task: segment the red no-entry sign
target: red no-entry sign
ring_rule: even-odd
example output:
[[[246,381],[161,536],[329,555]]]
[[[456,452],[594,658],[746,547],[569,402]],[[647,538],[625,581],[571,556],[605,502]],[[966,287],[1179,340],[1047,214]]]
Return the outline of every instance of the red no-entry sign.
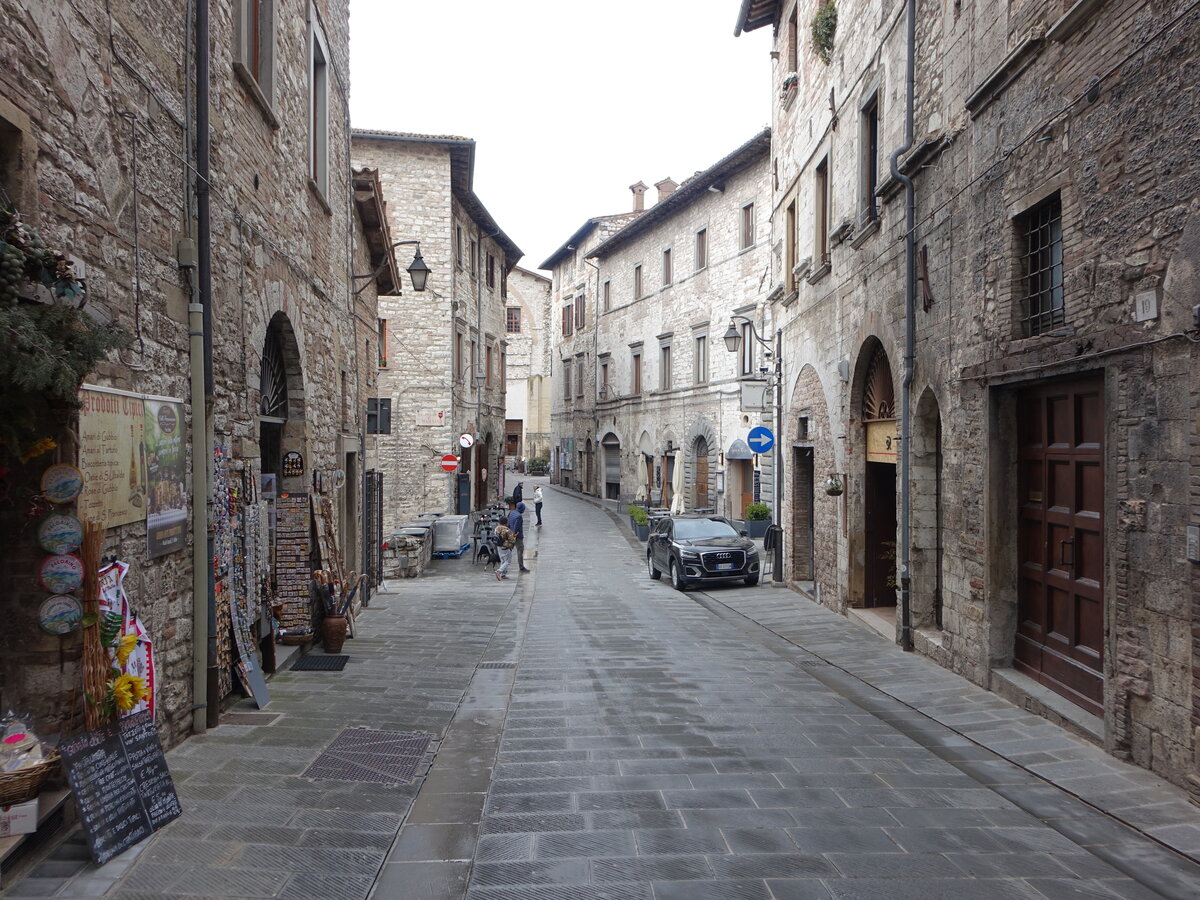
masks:
[[[452,454],[445,454],[441,460],[441,466],[444,471],[449,472],[453,472],[458,468],[459,462],[459,458]]]

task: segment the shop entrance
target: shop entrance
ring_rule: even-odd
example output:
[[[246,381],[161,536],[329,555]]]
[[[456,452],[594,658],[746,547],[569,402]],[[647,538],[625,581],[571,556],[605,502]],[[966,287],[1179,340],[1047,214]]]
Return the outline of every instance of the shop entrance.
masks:
[[[1019,551],[1018,622],[1014,650],[1014,667],[1096,715],[1103,716],[1104,554],[1103,430],[1104,425],[1102,376],[1084,380],[1055,383],[1022,392],[1018,397],[1018,537]]]
[[[865,559],[864,606],[869,607],[896,606],[896,465],[887,463],[867,462],[864,494],[865,514]]]
[[[695,459],[694,474],[694,508],[698,510],[712,508],[709,482],[709,446],[707,440],[698,437],[693,446]]]
[[[812,447],[798,447],[794,449],[793,473],[792,536],[791,544],[793,551],[793,579],[800,581],[814,581],[814,452]]]

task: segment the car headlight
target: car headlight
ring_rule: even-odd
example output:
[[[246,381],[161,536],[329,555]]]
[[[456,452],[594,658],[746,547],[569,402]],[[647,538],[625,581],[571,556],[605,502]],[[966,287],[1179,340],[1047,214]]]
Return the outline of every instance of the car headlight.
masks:
[[[700,555],[698,551],[687,549],[681,549],[680,554],[681,559],[691,561],[700,561]]]
[[[755,548],[746,551],[746,558],[749,560],[757,559],[759,555],[759,551]]]

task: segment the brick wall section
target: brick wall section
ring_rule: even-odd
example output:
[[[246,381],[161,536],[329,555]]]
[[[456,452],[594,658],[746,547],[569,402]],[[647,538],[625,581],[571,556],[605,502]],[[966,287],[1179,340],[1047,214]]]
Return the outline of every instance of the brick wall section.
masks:
[[[1196,404],[1196,346],[1176,335],[1192,326],[1190,306],[1199,247],[1181,237],[1195,225],[1200,166],[1193,148],[1196,87],[1187,77],[1199,54],[1200,12],[1173,22],[1189,4],[1114,0],[1070,34],[1054,28],[1065,4],[919,4],[916,145],[949,142],[919,159],[917,244],[928,248],[932,306],[917,309],[914,416],[912,556],[919,651],[986,686],[993,668],[1011,665],[1016,616],[1015,399],[1020,387],[1075,373],[1102,372],[1105,386],[1105,742],[1108,749],[1181,784],[1196,770],[1200,711],[1194,698],[1200,659],[1196,567],[1179,554],[1185,523],[1197,518]],[[790,372],[810,364],[829,396],[831,453],[836,469],[850,474],[844,520],[819,525],[818,542],[836,548],[837,576],[821,599],[835,608],[860,602],[865,434],[861,426],[861,373],[866,351],[877,340],[887,354],[897,392],[901,390],[904,328],[903,192],[888,191],[887,154],[903,142],[904,4],[840,3],[837,41],[831,66],[819,64],[807,43],[808,6],[802,3],[799,90],[780,99],[785,65],[776,66],[772,164],[776,179],[772,272],[786,333],[785,363]],[[1022,338],[1014,218],[1057,190],[1063,206],[1064,326],[1046,335]],[[786,209],[795,203],[797,261],[814,251],[814,167],[827,156],[832,176],[830,230],[851,219],[847,240],[831,240],[832,270],[821,278],[802,271],[794,295],[788,292]],[[881,102],[879,175],[884,189],[878,233],[855,225],[862,202],[860,107],[876,91]],[[1146,324],[1133,321],[1133,297],[1154,291],[1160,315]],[[935,497],[928,453],[940,422],[942,497]],[[1007,55],[1026,45],[1022,64],[991,78]],[[1095,103],[1080,98],[1093,75],[1107,74]],[[939,584],[944,627],[931,627]],[[939,498],[942,552],[940,573],[935,568]],[[835,124],[829,106],[831,89],[838,109]],[[793,3],[780,3],[785,22]],[[783,28],[775,46],[786,52]]]
[[[34,14],[26,4],[3,0],[0,53],[9,63],[0,74],[0,116],[22,120],[39,153],[21,173],[36,207],[25,210],[50,243],[81,257],[88,269],[89,302],[107,310],[137,337],[132,347],[97,370],[91,382],[152,394],[188,398],[187,283],[176,264],[176,245],[186,226],[185,167],[185,3],[168,1],[148,17],[137,3],[77,0]],[[304,451],[308,469],[339,469],[362,438],[358,422],[342,423],[341,371],[350,372],[351,410],[364,405],[365,365],[346,295],[350,248],[346,102],[348,53],[347,3],[337,0],[315,4],[330,50],[329,184],[322,197],[308,187],[308,22],[304,9],[278,8],[272,112],[266,116],[233,70],[233,2],[212,4],[212,252],[215,391],[210,439],[257,463],[259,362],[269,321],[278,313],[288,317],[297,340],[292,352],[303,370],[296,405],[305,417],[288,425],[296,448]],[[188,548],[153,561],[145,560],[145,526],[139,523],[108,530],[104,550],[133,564],[125,583],[154,642],[159,673],[159,724],[168,745],[183,739],[191,728],[191,534]],[[64,640],[61,669],[58,639],[42,634],[31,616],[39,600],[22,572],[11,566],[4,586],[3,706],[31,707],[40,721],[62,725],[70,716],[69,701],[78,676],[78,633]],[[360,299],[367,320],[374,320],[371,291]],[[344,490],[334,497],[341,507],[348,502]],[[134,202],[138,204],[138,234],[133,227]]]

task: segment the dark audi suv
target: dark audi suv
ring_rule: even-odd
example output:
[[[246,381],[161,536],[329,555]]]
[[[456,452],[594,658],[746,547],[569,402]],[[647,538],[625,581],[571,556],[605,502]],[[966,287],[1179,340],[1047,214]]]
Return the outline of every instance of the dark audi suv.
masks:
[[[696,584],[741,580],[748,586],[757,585],[760,577],[760,558],[756,545],[737,531],[726,518],[718,516],[673,516],[657,519],[653,524],[647,547],[647,565],[650,578],[657,579],[665,572],[669,574],[673,587],[682,591]]]

